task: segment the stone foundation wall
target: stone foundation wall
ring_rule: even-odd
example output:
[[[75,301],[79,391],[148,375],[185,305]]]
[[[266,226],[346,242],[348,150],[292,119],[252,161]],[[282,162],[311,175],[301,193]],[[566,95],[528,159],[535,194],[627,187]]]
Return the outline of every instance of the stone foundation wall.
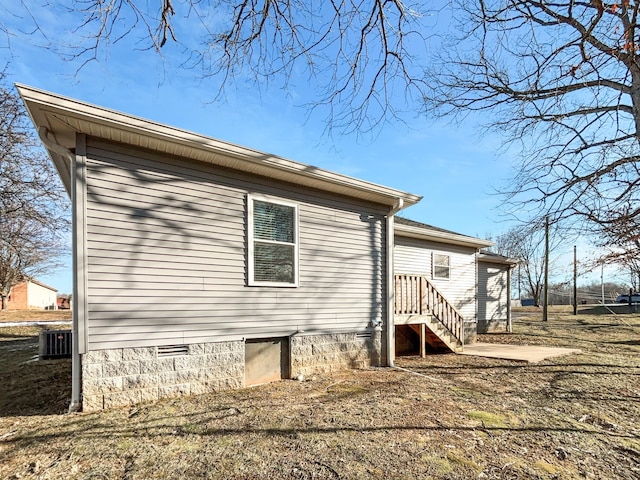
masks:
[[[91,411],[157,400],[164,397],[197,394],[244,387],[244,342],[233,342],[206,343],[187,345],[187,354],[171,356],[158,355],[158,347],[129,348],[93,351],[82,356],[82,375],[83,411]]]
[[[245,387],[245,342],[238,341],[187,345],[185,354],[170,356],[159,355],[159,347],[129,348],[94,351],[82,355],[82,411],[92,411],[153,401],[166,397],[198,394]],[[353,368],[363,368],[382,364],[381,331],[374,331],[366,334],[351,333],[292,336],[289,343],[291,376],[318,374]]]
[[[314,335],[299,335],[291,337],[290,342],[291,368],[291,375],[294,379],[299,375],[309,375],[319,373],[325,373],[352,368],[364,368],[380,365],[382,360],[381,332],[375,331],[368,335],[349,333]]]
[[[507,328],[507,322],[506,318],[501,320],[492,320],[478,321],[477,330],[478,333],[493,333],[498,332],[502,333],[506,332]]]
[[[473,322],[464,322],[464,344],[471,344],[477,341],[478,326],[475,321]]]

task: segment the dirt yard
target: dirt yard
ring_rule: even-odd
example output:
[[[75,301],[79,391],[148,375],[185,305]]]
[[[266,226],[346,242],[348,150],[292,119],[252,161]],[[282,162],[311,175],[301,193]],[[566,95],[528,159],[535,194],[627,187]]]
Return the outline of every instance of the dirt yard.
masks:
[[[319,376],[304,382],[289,380],[244,390],[164,401],[154,404],[90,414],[64,414],[70,392],[70,367],[67,361],[31,362],[37,352],[34,327],[0,328],[0,479],[300,479],[640,479],[640,315],[553,314],[547,323],[541,322],[539,313],[530,313],[514,323],[515,334],[482,335],[481,341],[575,347],[583,353],[532,364],[448,354],[398,360],[400,366],[415,373],[397,369],[374,369]]]

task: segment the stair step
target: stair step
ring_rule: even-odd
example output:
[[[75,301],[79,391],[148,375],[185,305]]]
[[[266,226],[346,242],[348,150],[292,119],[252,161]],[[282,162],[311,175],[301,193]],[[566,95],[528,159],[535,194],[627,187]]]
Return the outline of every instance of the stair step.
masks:
[[[463,347],[460,343],[443,325],[438,322],[435,323],[431,322],[426,324],[428,330],[437,338],[440,343],[453,352],[457,353],[461,351]]]

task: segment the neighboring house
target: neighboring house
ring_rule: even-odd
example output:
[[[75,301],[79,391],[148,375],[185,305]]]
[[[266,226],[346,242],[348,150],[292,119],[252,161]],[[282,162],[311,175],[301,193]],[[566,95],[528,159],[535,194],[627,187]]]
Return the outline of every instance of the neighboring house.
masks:
[[[57,296],[57,305],[58,309],[64,310],[67,309],[71,309],[71,300],[69,296],[70,295],[63,294]]]
[[[7,309],[14,310],[39,309],[56,309],[56,304],[57,291],[56,289],[36,280],[33,279],[19,283],[12,288],[7,300]]]
[[[481,249],[493,245],[493,242],[463,235],[422,223],[397,217],[395,221],[394,271],[396,278],[396,324],[410,327],[398,327],[398,340],[406,340],[402,349],[408,349],[412,330],[420,337],[425,336],[419,343],[424,349],[424,340],[433,347],[444,346],[454,351],[460,349],[462,344],[475,341],[478,319],[478,256]],[[443,324],[447,325],[451,339],[437,331]],[[409,310],[403,303],[411,305]]]
[[[178,395],[202,393],[347,368],[393,364],[396,352],[407,346],[395,339],[417,335],[421,354],[427,344],[459,350],[464,342],[473,341],[478,323],[478,252],[492,243],[394,216],[401,210],[420,201],[421,197],[28,87],[17,88],[72,200],[74,257],[72,409],[94,410]]]
[[[17,87],[71,198],[74,230],[73,247],[74,266],[73,321],[74,339],[72,409],[92,410],[153,400],[163,397],[241,387],[280,378],[393,362],[393,307],[391,263],[394,212],[418,202],[421,197],[374,184],[24,86]]]
[[[489,252],[481,251],[478,257],[478,333],[500,332],[511,331],[511,271],[518,264],[518,260]]]

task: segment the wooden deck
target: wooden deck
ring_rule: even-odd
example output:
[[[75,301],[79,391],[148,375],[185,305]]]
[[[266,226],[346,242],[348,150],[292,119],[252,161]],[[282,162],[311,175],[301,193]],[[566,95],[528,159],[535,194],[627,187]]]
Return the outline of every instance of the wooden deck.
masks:
[[[395,311],[394,319],[396,325],[414,325],[419,327],[413,329],[420,335],[421,355],[424,355],[424,349],[429,335],[427,330],[434,334],[452,351],[460,351],[464,342],[464,320],[460,313],[446,299],[425,276],[405,274],[395,274]]]

